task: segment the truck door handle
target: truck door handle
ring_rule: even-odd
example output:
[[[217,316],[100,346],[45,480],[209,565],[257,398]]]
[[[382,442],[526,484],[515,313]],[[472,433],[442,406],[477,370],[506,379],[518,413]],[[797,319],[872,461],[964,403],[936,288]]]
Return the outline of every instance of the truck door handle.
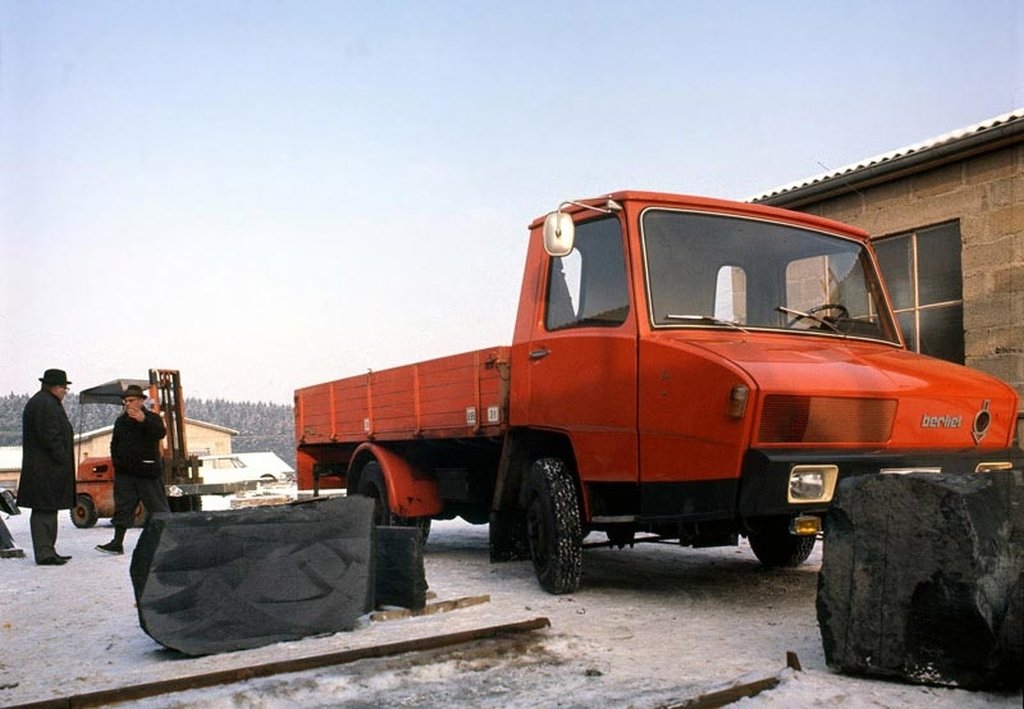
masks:
[[[535,350],[530,351],[529,356],[530,360],[536,360],[541,359],[549,355],[551,351],[546,348],[540,348]]]

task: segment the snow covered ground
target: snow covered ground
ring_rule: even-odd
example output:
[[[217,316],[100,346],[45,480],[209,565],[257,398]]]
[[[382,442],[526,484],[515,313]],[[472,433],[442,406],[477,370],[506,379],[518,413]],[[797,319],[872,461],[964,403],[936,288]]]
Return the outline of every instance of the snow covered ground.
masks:
[[[125,557],[104,556],[92,548],[111,537],[107,521],[92,529],[78,530],[62,512],[58,550],[74,558],[63,567],[38,567],[32,560],[27,510],[5,521],[27,558],[0,560],[0,707],[141,683],[442,634],[540,617],[550,618],[551,628],[516,636],[165,695],[120,705],[144,707],[325,707],[342,706],[625,707],[652,708],[680,702],[735,682],[779,676],[782,684],[740,704],[748,706],[943,707],[1021,707],[1021,693],[979,693],[851,678],[830,672],[824,660],[813,606],[821,546],[806,565],[794,570],[764,571],[747,547],[697,550],[650,543],[625,550],[596,549],[586,552],[584,586],[575,594],[554,597],[539,590],[528,562],[489,564],[486,529],[455,521],[435,523],[426,550],[427,580],[440,601],[489,593],[491,602],[431,616],[365,623],[354,631],[202,658],[187,658],[162,648],[139,627],[128,570],[138,530],[129,531]],[[804,670],[799,672],[784,669],[786,651],[796,651]]]

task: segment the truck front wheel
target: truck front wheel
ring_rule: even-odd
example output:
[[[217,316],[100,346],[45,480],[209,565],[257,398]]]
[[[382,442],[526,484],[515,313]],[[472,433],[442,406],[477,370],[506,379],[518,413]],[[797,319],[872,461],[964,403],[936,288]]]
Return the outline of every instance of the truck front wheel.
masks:
[[[545,457],[534,462],[529,471],[524,486],[527,537],[532,560],[538,580],[542,588],[552,594],[570,593],[578,589],[582,575],[582,539],[580,513],[574,484],[563,460]]]
[[[417,517],[407,518],[401,517],[392,511],[388,502],[387,488],[382,469],[376,460],[368,462],[363,468],[359,480],[356,494],[368,497],[374,500],[375,508],[375,524],[379,526],[411,526],[420,528],[422,540],[426,541],[430,531],[431,517]]]
[[[747,537],[752,550],[759,561],[767,568],[796,567],[806,561],[814,547],[816,539],[814,535],[800,536],[790,534],[788,520],[771,521],[756,532],[751,531]]]

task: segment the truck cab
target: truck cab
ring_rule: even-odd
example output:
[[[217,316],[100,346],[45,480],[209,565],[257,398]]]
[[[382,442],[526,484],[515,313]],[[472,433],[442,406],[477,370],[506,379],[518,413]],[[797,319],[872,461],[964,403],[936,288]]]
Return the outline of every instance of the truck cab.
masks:
[[[511,356],[510,425],[539,448],[558,451],[525,496],[550,495],[551,479],[560,479],[579,503],[581,532],[603,530],[614,544],[629,544],[640,531],[696,545],[735,544],[738,534],[747,535],[756,554],[767,565],[793,565],[807,558],[840,478],[847,475],[941,470],[973,473],[1020,466],[1019,451],[1010,450],[1018,401],[1013,388],[980,372],[906,351],[866,232],[814,216],[747,204],[643,192],[621,192],[569,204],[533,224]],[[544,544],[543,504],[526,498],[526,510],[535,505],[531,544]],[[557,537],[567,532],[551,526],[546,532]]]

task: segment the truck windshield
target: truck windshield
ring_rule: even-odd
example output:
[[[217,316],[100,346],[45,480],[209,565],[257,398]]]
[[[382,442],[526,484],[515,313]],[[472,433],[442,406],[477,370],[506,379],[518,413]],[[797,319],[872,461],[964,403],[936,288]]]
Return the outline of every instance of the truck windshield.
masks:
[[[654,327],[740,327],[746,330],[769,329],[898,342],[893,321],[886,307],[876,273],[866,249],[856,241],[796,227],[753,219],[654,208],[644,211],[641,221],[645,276]]]

